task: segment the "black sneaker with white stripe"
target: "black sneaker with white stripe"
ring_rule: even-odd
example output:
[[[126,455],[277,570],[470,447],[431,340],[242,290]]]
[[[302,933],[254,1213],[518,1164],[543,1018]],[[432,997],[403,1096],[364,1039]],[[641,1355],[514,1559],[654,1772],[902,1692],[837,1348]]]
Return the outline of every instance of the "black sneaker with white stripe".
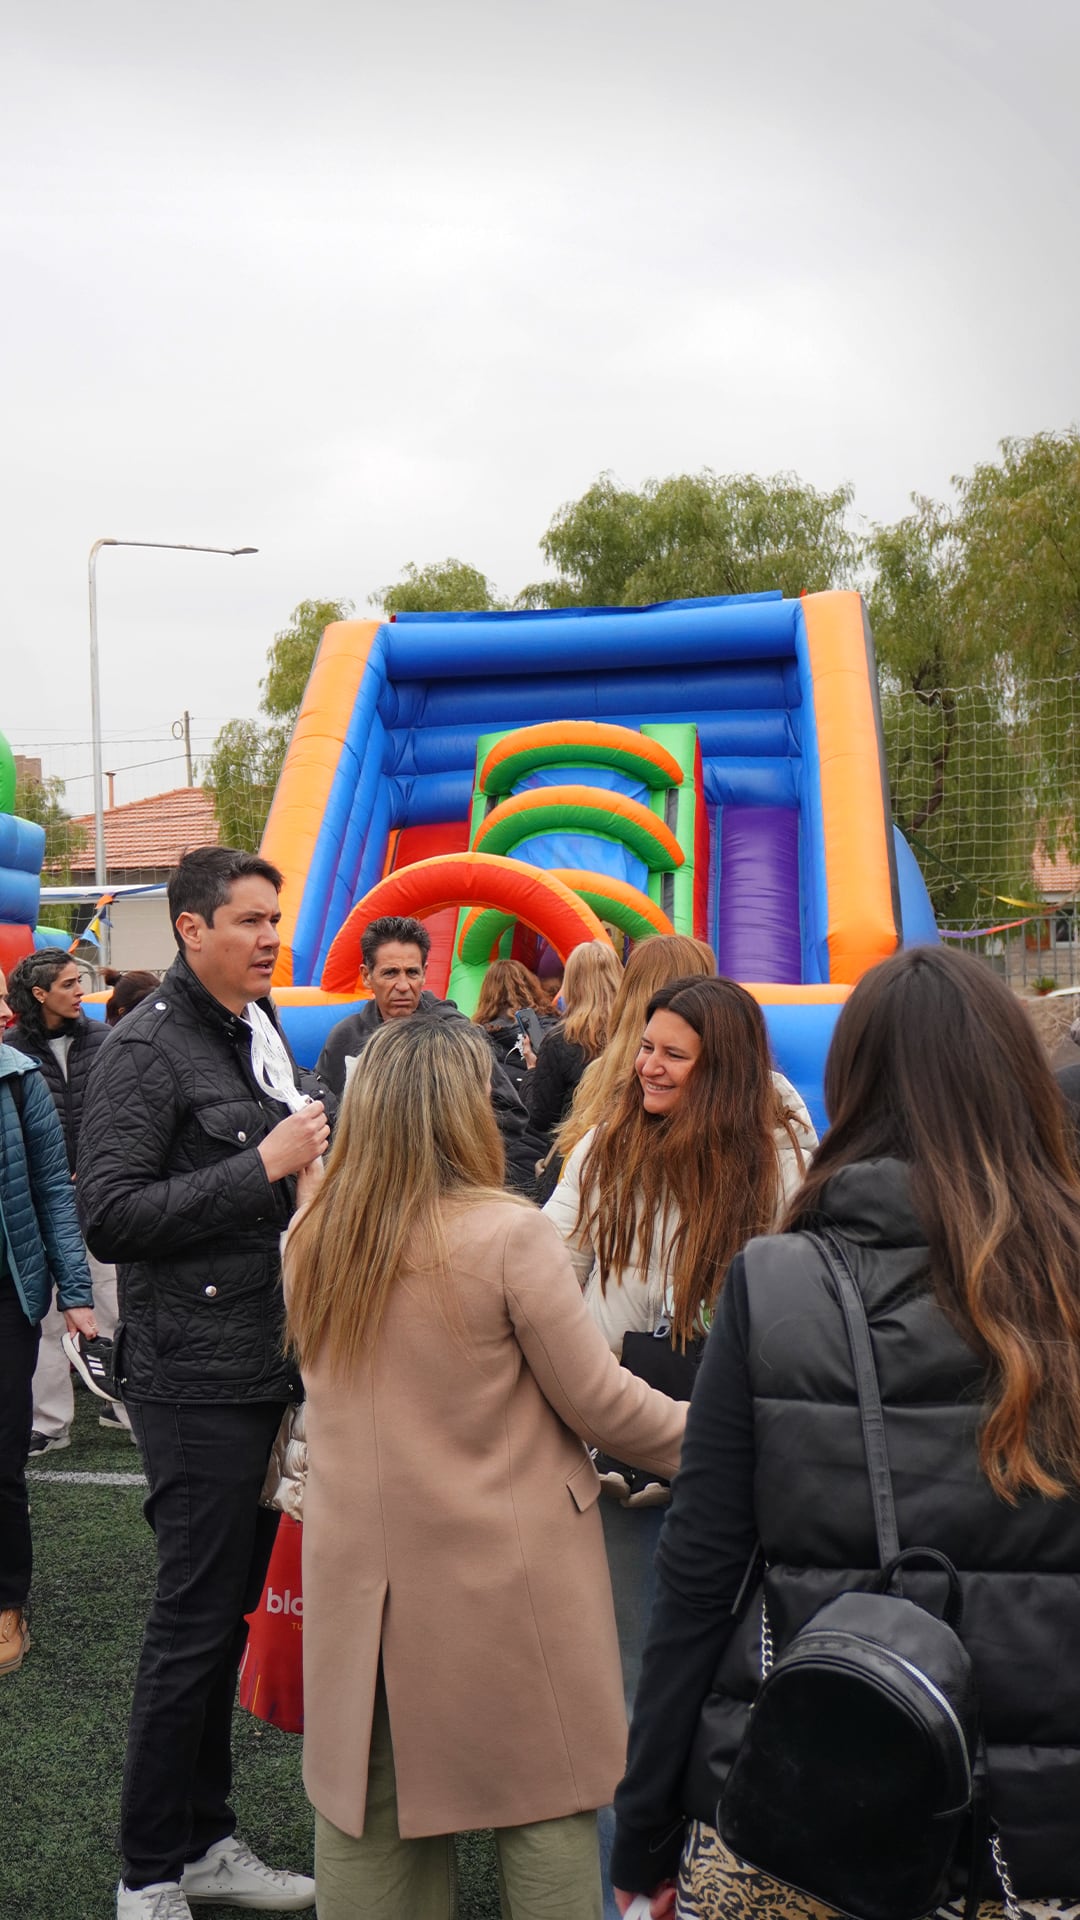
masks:
[[[114,1403],[120,1399],[115,1390],[113,1367],[113,1342],[100,1336],[89,1338],[81,1333],[74,1334],[65,1331],[62,1337],[63,1350],[90,1392],[102,1400]]]

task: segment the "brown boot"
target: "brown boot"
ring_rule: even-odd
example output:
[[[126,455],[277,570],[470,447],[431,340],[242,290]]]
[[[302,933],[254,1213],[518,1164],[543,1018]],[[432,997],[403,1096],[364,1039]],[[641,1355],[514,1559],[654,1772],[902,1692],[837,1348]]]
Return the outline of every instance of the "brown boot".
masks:
[[[25,1614],[21,1608],[10,1608],[0,1611],[0,1677],[18,1670],[31,1644],[31,1639]]]

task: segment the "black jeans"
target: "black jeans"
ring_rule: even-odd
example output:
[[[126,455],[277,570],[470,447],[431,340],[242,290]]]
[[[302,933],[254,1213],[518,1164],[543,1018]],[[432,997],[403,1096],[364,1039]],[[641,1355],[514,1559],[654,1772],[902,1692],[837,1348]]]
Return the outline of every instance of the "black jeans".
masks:
[[[0,1273],[0,1611],[25,1606],[29,1593],[32,1563],[32,1550],[25,1468],[32,1425],[32,1386],[41,1330],[27,1318],[11,1275],[6,1269]]]
[[[185,1866],[235,1830],[236,1820],[228,1801],[232,1776],[231,1727],[237,1672],[247,1636],[246,1614],[259,1603],[279,1516],[257,1505],[271,1449],[284,1409],[282,1404],[223,1405],[127,1403],[150,1486],[144,1511],[157,1540],[157,1586],[139,1658],[128,1736],[121,1804],[121,1842],[125,1883],[132,1888],[180,1878]]]

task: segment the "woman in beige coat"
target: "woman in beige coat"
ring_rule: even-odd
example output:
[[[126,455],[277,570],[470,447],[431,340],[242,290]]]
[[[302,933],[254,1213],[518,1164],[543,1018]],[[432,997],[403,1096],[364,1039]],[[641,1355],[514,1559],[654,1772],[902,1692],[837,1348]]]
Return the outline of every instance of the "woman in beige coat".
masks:
[[[622,1370],[590,1317],[559,1235],[533,1208],[501,1191],[502,1148],[487,1096],[492,1056],[482,1035],[468,1027],[413,1020],[388,1023],[365,1050],[349,1088],[323,1185],[291,1233],[285,1261],[291,1326],[307,1382],[308,1481],[304,1512],[305,1783],[315,1809],[319,1920],[448,1920],[454,1913],[452,1834],[466,1828],[495,1827],[506,1920],[592,1920],[601,1912],[594,1809],[608,1801],[625,1760],[625,1722],[617,1640],[597,1502],[599,1486],[589,1444],[667,1475],[676,1470],[685,1411]]]

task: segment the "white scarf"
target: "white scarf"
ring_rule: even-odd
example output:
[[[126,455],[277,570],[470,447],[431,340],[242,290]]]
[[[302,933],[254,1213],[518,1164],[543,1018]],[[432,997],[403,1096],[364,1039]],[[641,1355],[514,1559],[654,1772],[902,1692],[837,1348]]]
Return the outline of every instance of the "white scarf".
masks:
[[[266,1095],[296,1112],[310,1104],[310,1096],[302,1093],[295,1085],[292,1066],[283,1040],[276,1026],[256,1002],[247,1005],[244,1017],[252,1032],[251,1049],[252,1072],[259,1087]]]

